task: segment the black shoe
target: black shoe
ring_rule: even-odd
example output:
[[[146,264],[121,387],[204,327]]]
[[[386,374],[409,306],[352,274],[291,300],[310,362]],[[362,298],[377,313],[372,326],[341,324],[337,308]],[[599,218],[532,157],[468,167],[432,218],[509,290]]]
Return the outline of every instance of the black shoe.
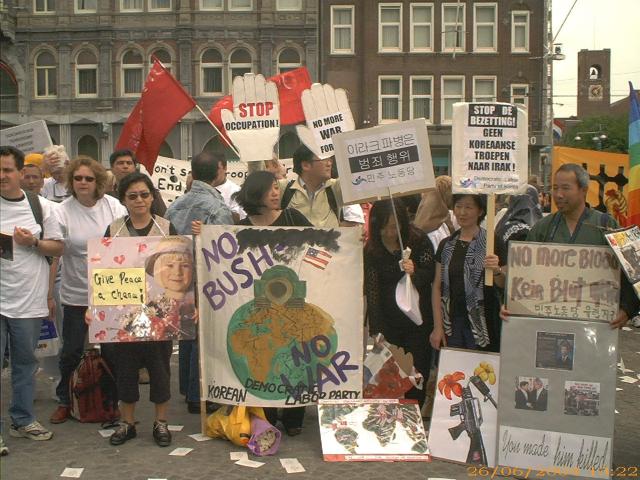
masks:
[[[302,433],[302,428],[300,427],[293,427],[289,428],[286,428],[285,430],[288,436],[292,436],[291,437],[299,435]]]
[[[136,437],[137,434],[135,425],[130,424],[126,422],[121,422],[117,428],[110,438],[110,444],[115,446],[123,444],[127,441]]]
[[[170,445],[172,438],[166,422],[162,421],[155,421],[153,428],[153,436],[155,441],[158,446],[165,447]]]
[[[200,414],[201,411],[200,402],[187,402],[187,404],[188,412],[192,414]]]

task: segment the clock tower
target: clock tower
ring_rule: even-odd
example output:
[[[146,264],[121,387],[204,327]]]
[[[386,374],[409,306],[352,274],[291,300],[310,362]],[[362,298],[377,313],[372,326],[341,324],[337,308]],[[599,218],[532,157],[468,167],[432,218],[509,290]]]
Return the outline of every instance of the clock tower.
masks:
[[[587,50],[583,49],[578,54],[577,116],[581,119],[591,116],[601,114],[605,115],[609,112],[610,100],[610,59],[611,53],[610,49],[598,50]]]

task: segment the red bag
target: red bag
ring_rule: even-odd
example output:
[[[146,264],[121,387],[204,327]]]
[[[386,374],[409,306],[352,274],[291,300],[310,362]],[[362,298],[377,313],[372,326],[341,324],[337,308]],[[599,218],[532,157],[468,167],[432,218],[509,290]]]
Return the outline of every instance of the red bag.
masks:
[[[71,416],[82,423],[94,423],[111,422],[119,418],[119,412],[117,408],[117,390],[114,376],[97,349],[93,349],[85,352],[78,366],[73,373],[69,383],[71,403],[70,410]]]

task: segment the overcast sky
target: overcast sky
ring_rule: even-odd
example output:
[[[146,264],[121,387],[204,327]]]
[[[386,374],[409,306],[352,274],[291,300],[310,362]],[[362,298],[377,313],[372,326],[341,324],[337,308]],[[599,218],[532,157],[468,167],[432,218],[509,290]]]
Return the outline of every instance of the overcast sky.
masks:
[[[632,81],[635,89],[640,89],[640,0],[578,0],[555,42],[562,43],[562,51],[567,57],[562,61],[554,61],[554,117],[565,117],[576,114],[577,70],[577,55],[579,50],[584,49],[598,50],[607,48],[611,49],[611,103],[629,95],[628,81]],[[575,0],[553,0],[553,32],[555,36]]]

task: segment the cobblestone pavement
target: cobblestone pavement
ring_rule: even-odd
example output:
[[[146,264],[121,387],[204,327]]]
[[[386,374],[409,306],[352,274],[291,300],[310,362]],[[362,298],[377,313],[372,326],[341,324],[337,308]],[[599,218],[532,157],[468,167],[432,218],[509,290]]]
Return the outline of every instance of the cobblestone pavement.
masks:
[[[47,419],[57,404],[51,399],[52,387],[46,374],[39,373],[36,412],[42,423],[53,430],[55,435],[51,441],[37,442],[9,437],[7,427],[3,436],[11,454],[1,458],[1,479],[6,480],[41,480],[58,478],[65,467],[85,467],[81,478],[90,480],[115,479],[145,480],[155,478],[171,480],[222,479],[278,479],[288,475],[280,465],[279,458],[292,457],[299,458],[307,473],[293,474],[293,478],[321,478],[325,480],[356,478],[366,480],[399,478],[406,480],[440,477],[461,480],[469,478],[466,467],[438,460],[428,463],[328,463],[323,461],[315,410],[308,407],[302,436],[291,438],[284,436],[279,453],[275,456],[262,459],[250,457],[267,463],[258,469],[236,466],[229,458],[229,452],[241,449],[225,441],[217,440],[197,442],[187,436],[199,432],[199,416],[188,414],[179,394],[175,391],[170,407],[169,424],[184,425],[182,432],[173,432],[173,445],[163,449],[154,444],[151,434],[153,408],[148,402],[148,386],[142,386],[138,414],[138,437],[119,447],[113,447],[97,433],[99,426],[71,421],[58,425],[50,425]],[[623,389],[617,393],[614,450],[614,466],[640,465],[640,389],[637,384],[621,383],[618,379],[618,386]],[[640,370],[640,329],[621,332],[620,351],[626,367],[634,370],[634,377]],[[2,377],[2,415],[6,419],[11,380],[5,371]],[[195,449],[185,457],[167,456],[175,447],[189,447]],[[172,359],[174,377],[172,381],[175,389],[177,382],[177,354]]]

